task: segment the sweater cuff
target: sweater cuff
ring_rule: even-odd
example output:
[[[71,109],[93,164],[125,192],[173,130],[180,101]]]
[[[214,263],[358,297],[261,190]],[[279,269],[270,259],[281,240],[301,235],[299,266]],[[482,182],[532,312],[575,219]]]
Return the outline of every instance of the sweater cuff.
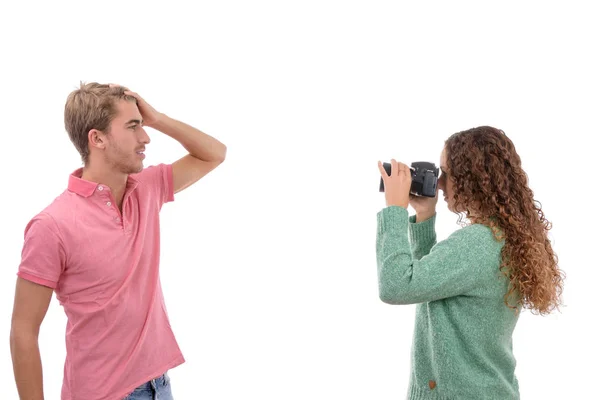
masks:
[[[409,216],[409,236],[411,243],[421,243],[431,239],[436,234],[435,229],[435,222],[437,214],[435,214],[427,220],[417,223],[416,220],[416,215]]]
[[[407,209],[399,206],[388,206],[380,211],[377,215],[379,230],[380,234],[385,231],[390,232],[390,230],[396,229],[402,226],[406,227],[408,224],[408,213]]]

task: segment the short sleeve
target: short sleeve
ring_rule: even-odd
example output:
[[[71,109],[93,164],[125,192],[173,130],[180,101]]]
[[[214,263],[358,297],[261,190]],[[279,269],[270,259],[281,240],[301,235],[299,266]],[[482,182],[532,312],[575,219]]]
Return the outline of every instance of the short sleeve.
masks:
[[[136,175],[134,176],[141,184],[146,185],[148,189],[153,195],[157,197],[160,206],[166,203],[174,201],[173,175],[172,168],[172,164],[166,164],[162,163],[162,164],[153,165],[146,168]]]
[[[66,255],[65,248],[58,231],[58,227],[53,219],[50,215],[44,213],[40,213],[29,222],[25,230],[21,259],[17,274],[21,278],[55,289],[57,287],[60,277],[66,266]]]

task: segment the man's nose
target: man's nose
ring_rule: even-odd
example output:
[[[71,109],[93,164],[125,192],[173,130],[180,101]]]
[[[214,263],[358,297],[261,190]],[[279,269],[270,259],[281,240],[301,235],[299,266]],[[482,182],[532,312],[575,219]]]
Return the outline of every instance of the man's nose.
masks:
[[[143,143],[148,144],[152,141],[151,140],[145,129],[142,128],[143,133],[142,138]]]

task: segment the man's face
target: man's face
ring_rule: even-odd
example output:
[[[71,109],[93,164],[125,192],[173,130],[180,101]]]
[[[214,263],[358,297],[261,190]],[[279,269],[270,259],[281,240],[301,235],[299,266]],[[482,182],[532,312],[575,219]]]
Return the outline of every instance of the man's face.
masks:
[[[104,154],[107,165],[121,173],[130,174],[141,172],[143,168],[143,164],[145,145],[149,143],[150,139],[142,126],[142,118],[136,104],[132,101],[120,100],[117,104],[118,113],[111,123],[110,130],[110,134],[106,136],[107,140],[107,146]]]

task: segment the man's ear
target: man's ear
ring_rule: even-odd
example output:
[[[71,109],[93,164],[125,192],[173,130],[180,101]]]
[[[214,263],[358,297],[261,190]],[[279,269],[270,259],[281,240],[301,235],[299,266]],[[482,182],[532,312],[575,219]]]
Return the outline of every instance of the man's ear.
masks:
[[[106,147],[107,142],[106,138],[106,134],[96,129],[91,129],[88,134],[89,145],[100,149],[105,149]]]

